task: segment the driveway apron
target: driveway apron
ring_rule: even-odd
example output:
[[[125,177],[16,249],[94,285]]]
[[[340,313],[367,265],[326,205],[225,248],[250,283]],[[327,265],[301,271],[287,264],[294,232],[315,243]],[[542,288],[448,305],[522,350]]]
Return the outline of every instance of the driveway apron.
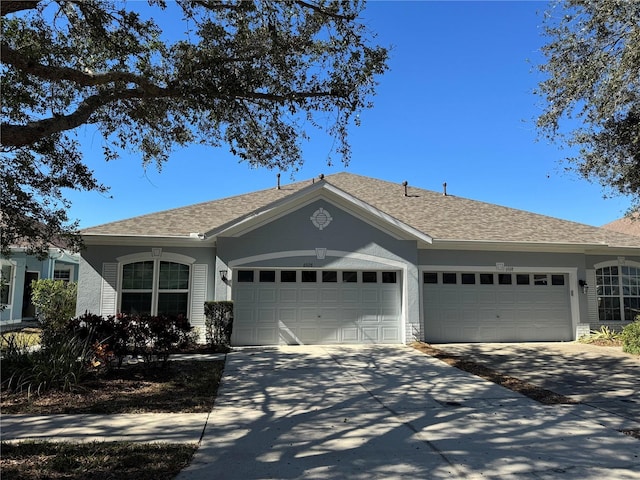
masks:
[[[298,346],[233,352],[228,355],[224,378],[200,447],[191,465],[178,476],[179,480],[196,479],[390,479],[511,478],[640,479],[640,441],[575,414],[573,406],[543,406],[527,398],[457,369],[405,346],[353,346],[318,347]]]

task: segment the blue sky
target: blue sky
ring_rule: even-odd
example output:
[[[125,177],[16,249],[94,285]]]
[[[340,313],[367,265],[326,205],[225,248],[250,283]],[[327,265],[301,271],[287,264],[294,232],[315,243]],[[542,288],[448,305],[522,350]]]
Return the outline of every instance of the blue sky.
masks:
[[[363,113],[361,126],[351,129],[352,159],[347,168],[339,162],[327,167],[331,141],[322,131],[310,130],[311,140],[305,144],[305,163],[292,180],[345,171],[439,191],[445,181],[451,194],[593,225],[602,225],[623,215],[630,202],[624,198],[603,199],[603,189],[564,171],[562,160],[567,151],[536,139],[535,118],[541,109],[541,99],[532,93],[540,79],[535,67],[543,60],[539,49],[545,42],[540,25],[545,2],[487,2],[373,1],[368,4],[362,18],[378,35],[378,43],[392,47],[389,71],[381,78],[374,108]],[[101,156],[101,137],[86,126],[77,132],[85,152],[85,159],[101,182],[111,187],[110,197],[92,193],[70,193],[73,204],[69,214],[84,227],[276,186],[276,171],[250,168],[223,149],[192,147],[175,152],[160,174],[152,167],[145,172],[138,157],[130,154],[107,164]],[[282,172],[282,183],[292,182],[291,172]]]

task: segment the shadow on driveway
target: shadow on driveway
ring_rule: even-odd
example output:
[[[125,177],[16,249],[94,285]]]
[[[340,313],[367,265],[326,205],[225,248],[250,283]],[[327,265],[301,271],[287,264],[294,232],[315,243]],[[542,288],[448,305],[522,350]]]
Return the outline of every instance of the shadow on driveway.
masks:
[[[639,441],[576,414],[582,406],[543,406],[527,398],[450,366],[408,347],[341,347],[287,347],[266,351],[242,351],[229,354],[224,379],[201,446],[189,467],[177,479],[283,479],[468,478],[581,478],[640,478]]]

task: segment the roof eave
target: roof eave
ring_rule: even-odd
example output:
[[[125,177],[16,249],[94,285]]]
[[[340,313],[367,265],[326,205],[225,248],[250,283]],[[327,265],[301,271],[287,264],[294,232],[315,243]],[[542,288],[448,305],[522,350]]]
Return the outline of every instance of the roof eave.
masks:
[[[607,250],[611,247],[605,243],[579,243],[557,242],[534,242],[512,241],[488,240],[471,240],[449,239],[441,239],[435,238],[431,248],[440,249],[464,250],[505,251],[558,252],[579,253],[596,250]],[[624,248],[640,250],[640,247],[626,247]]]
[[[164,235],[146,235],[124,234],[108,234],[94,233],[92,234],[82,234],[83,241],[87,246],[96,245],[148,245],[152,244],[171,245],[208,246],[215,243],[215,238],[212,238],[203,233],[197,233],[188,235],[176,235],[172,236]]]

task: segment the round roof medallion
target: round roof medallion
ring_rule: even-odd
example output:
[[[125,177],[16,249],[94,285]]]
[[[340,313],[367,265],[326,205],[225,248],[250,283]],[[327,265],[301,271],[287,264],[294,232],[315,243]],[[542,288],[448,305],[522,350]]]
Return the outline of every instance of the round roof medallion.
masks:
[[[333,219],[328,211],[327,211],[322,208],[317,209],[310,218],[314,226],[321,230],[325,228],[330,224]]]

